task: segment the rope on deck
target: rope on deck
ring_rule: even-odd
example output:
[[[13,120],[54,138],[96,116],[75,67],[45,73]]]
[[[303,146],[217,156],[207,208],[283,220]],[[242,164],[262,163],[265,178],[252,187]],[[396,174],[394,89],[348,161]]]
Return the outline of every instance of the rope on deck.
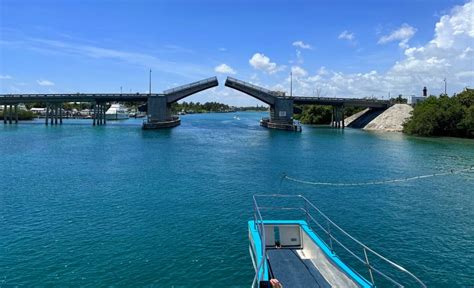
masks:
[[[469,168],[462,169],[456,170],[451,170],[446,172],[430,174],[411,177],[401,178],[395,179],[381,180],[365,182],[348,183],[326,182],[316,182],[303,180],[294,178],[284,174],[282,178],[282,181],[286,179],[295,182],[303,184],[311,185],[326,186],[358,186],[377,185],[388,184],[392,183],[405,182],[427,178],[441,176],[452,175],[461,173],[465,172],[474,171],[474,165]]]

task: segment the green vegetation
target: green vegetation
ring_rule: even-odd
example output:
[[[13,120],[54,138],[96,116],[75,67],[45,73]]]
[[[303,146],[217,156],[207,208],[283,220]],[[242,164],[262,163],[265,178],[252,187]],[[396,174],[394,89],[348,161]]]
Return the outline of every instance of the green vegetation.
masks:
[[[416,105],[412,113],[413,117],[404,125],[404,132],[411,135],[428,136],[442,136],[463,137],[474,138],[474,89],[466,89],[466,90],[452,97],[441,95],[440,97],[430,96],[424,101]]]
[[[197,113],[220,112],[232,112],[233,110],[231,107],[225,104],[214,102],[207,102],[203,104],[199,103],[200,102],[195,103],[191,102],[184,102],[180,103],[174,103],[170,106],[174,114],[175,113],[183,111],[187,113]]]
[[[332,106],[312,105],[306,105],[302,106],[296,106],[297,110],[301,110],[301,113],[295,114],[294,118],[304,124],[330,124],[332,115]],[[344,112],[345,118],[356,113],[363,110],[362,108],[351,107],[347,107]]]
[[[18,119],[21,120],[32,120],[35,116],[33,112],[24,110],[18,110]],[[4,120],[3,119],[3,111],[0,111],[0,119]],[[12,111],[13,122],[15,120],[14,111]],[[7,116],[8,118],[8,114],[7,112]]]
[[[403,98],[401,94],[396,98],[390,98],[391,103],[398,104],[407,104],[408,100],[407,98]]]
[[[266,106],[260,106],[256,105],[258,106],[249,106],[239,107],[235,107],[235,111],[268,111],[268,107]]]

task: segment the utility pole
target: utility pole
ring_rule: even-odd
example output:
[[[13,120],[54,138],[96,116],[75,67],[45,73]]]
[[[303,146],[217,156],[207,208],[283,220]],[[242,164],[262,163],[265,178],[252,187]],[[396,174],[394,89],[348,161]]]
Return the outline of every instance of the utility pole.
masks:
[[[444,93],[447,97],[447,85],[446,76],[444,79],[444,85],[445,83],[444,87],[445,85],[444,89]]]
[[[150,68],[149,75],[149,93],[151,96],[151,77],[152,71]]]
[[[290,73],[290,96],[292,96],[292,70]]]

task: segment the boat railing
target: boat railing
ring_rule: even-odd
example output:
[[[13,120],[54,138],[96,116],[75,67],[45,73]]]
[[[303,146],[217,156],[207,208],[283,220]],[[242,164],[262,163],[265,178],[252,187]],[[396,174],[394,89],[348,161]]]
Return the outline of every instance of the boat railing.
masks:
[[[265,229],[263,219],[255,196],[254,195],[253,201],[254,199],[254,222],[261,241],[261,253],[262,257],[260,259],[256,264],[255,272],[256,270],[255,276],[252,283],[252,287],[258,287],[260,281],[264,280],[264,275],[267,270],[266,247]],[[255,259],[258,260],[258,257]]]
[[[325,235],[328,242],[327,244],[333,253],[335,253],[334,246],[337,245],[359,262],[366,267],[371,282],[375,287],[375,276],[377,275],[389,282],[398,287],[404,287],[400,280],[396,280],[393,276],[389,276],[387,272],[382,272],[380,266],[374,262],[387,264],[397,271],[402,273],[421,287],[427,287],[422,281],[412,273],[398,264],[388,259],[367,246],[344,230],[330,219],[330,218],[304,196],[300,195],[268,194],[253,195],[254,205],[254,219],[257,230],[262,241],[262,260],[257,267],[254,282],[259,280],[266,269],[265,265],[266,261],[265,246],[265,232],[264,221],[262,215],[263,210],[281,211],[286,210],[300,211],[305,214],[307,224],[311,227],[311,223],[314,223]],[[290,198],[302,200],[302,205],[295,206],[260,206],[257,198]],[[356,246],[363,255],[359,255],[353,250],[357,249],[348,247],[349,243],[343,243],[341,239],[335,236],[339,233],[343,235],[352,242],[350,245]]]

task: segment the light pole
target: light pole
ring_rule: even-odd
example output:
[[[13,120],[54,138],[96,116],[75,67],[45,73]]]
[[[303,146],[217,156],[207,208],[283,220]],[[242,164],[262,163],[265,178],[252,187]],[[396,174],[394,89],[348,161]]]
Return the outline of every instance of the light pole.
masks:
[[[292,70],[290,73],[290,96],[292,96]]]
[[[447,97],[447,82],[445,77],[444,80],[443,79],[445,85],[443,86],[445,86],[444,89],[444,93]]]
[[[150,68],[149,75],[149,93],[151,96],[151,77],[152,71]]]

